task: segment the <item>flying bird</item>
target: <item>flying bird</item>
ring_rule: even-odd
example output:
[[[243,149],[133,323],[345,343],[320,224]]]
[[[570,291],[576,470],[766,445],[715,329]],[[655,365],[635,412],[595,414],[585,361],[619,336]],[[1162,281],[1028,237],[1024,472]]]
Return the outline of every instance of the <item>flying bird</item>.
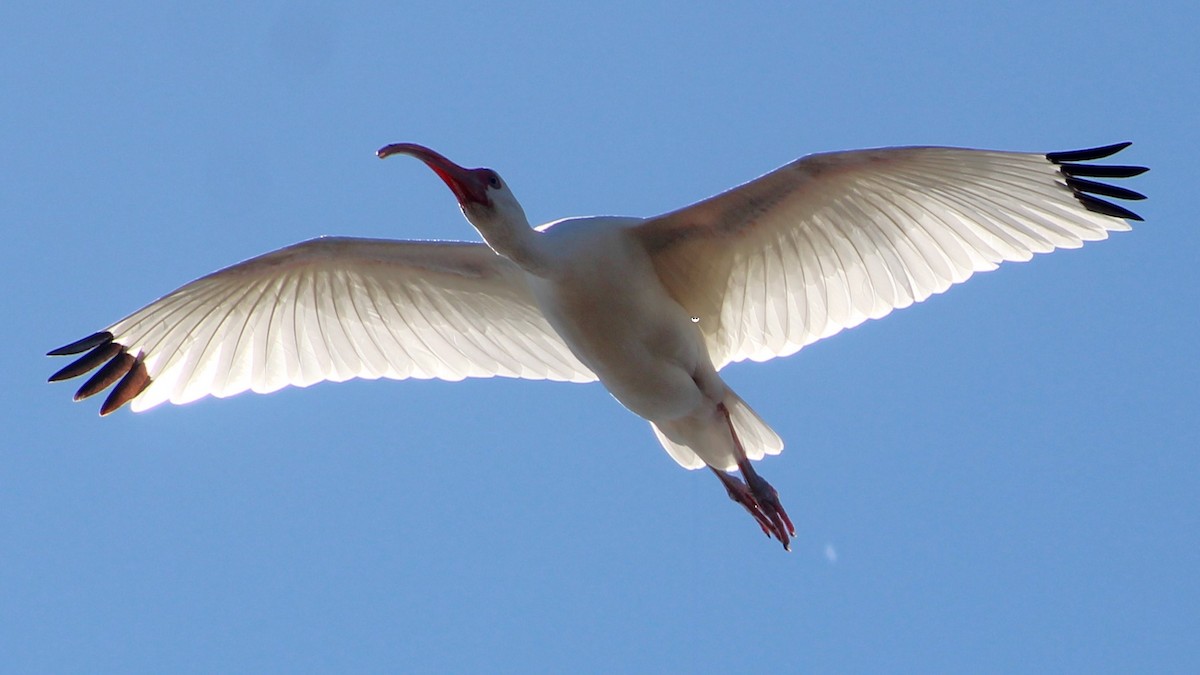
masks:
[[[380,159],[399,154],[419,158],[444,181],[485,243],[324,237],[299,243],[242,262],[190,282],[97,333],[49,352],[50,356],[84,354],[49,378],[55,382],[97,370],[74,395],[77,401],[114,386],[99,410],[105,416],[129,402],[134,411],[251,391],[262,393],[329,380],[493,377],[600,383],[627,409],[649,421],[658,440],[674,460],[687,469],[708,468],[765,533],[787,548],[796,531],[774,488],[756,472],[751,462],[782,451],[781,438],[718,374],[727,363],[789,356],[812,342],[925,299],[1004,261],[1027,261],[1032,255],[1106,238],[1140,216],[1106,199],[1141,200],[1142,194],[1095,180],[1137,177],[1146,167],[1089,163],[1116,154],[1130,143],[1044,154],[938,147],[895,147],[808,155],[723,193],[657,217],[575,217],[532,227],[507,183],[491,168],[466,169],[425,146],[400,142],[379,149]]]

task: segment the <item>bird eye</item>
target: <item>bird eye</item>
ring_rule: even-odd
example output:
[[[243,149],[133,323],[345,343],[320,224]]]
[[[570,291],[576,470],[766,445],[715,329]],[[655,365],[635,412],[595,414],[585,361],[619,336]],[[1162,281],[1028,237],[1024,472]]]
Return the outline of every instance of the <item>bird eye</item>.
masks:
[[[500,189],[502,185],[501,181],[499,177],[496,173],[492,172],[489,176],[488,181],[489,186],[494,189]]]

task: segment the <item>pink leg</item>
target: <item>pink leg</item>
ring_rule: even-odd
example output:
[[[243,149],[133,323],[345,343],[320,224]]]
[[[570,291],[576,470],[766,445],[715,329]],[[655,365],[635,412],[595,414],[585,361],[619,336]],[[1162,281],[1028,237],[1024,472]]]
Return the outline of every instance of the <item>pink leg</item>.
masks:
[[[709,467],[712,472],[719,478],[726,489],[730,499],[742,505],[756,521],[767,536],[771,538],[774,527],[773,523],[765,516],[759,508],[757,501],[746,484],[736,477],[714,468]]]
[[[779,499],[777,491],[754,470],[734,429],[728,410],[721,402],[717,407],[725,417],[734,443],[737,465],[745,480],[745,483],[723,472],[714,470],[726,488],[732,500],[741,504],[748,510],[768,536],[773,536],[780,541],[786,550],[790,550],[790,535],[795,537],[795,529]]]

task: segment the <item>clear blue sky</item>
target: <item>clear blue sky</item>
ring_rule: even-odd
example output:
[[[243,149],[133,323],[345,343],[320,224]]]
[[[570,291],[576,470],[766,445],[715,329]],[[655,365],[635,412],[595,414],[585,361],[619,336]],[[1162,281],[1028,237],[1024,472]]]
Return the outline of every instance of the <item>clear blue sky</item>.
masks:
[[[1200,665],[1200,508],[1197,171],[1200,56],[1195,2],[1109,3],[780,3],[772,8],[708,10],[686,2],[614,9],[565,3],[396,3],[409,9],[318,2],[73,4],[5,3],[0,9],[0,201],[4,234],[3,467],[0,471],[0,669],[15,672],[471,672],[997,671],[1195,672]],[[800,533],[791,555],[764,538],[709,474],[678,469],[644,424],[599,387],[504,380],[357,382],[97,417],[98,402],[71,404],[72,386],[44,384],[60,363],[43,352],[101,328],[182,283],[229,263],[319,234],[460,239],[476,237],[442,183],[417,161],[378,162],[373,150],[391,141],[420,141],[469,166],[493,166],[507,178],[533,220],[600,213],[649,216],[691,202],[809,152],[894,144],[942,144],[1038,151],[1136,141],[1120,159],[1154,168],[1128,185],[1150,194],[1134,232],[979,276],[943,296],[816,344],[789,359],[730,367],[726,377],[786,439],[785,453],[758,466],[780,491]]]

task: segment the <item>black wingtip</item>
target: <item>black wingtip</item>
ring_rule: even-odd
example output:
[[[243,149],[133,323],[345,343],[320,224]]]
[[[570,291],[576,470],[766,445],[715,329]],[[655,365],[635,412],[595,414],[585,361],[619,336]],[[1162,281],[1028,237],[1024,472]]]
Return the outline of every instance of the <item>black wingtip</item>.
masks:
[[[107,416],[141,394],[151,382],[147,369],[139,357],[133,363],[130,369],[112,390],[100,408],[100,416]]]
[[[59,356],[77,354],[92,349],[97,346],[112,341],[113,337],[112,333],[107,331],[101,331],[93,334],[82,339],[48,352],[46,356]]]
[[[1116,204],[1103,200],[1097,198],[1085,193],[1076,193],[1076,198],[1089,210],[1098,213],[1119,218],[1138,221],[1143,221],[1144,219],[1134,212]]]
[[[1146,199],[1145,195],[1126,188],[1083,179],[1068,175],[1066,179],[1067,185],[1077,192],[1090,193],[1120,199],[1135,201]]]
[[[1132,141],[1127,141],[1110,145],[1077,150],[1047,153],[1046,158],[1057,165],[1066,162],[1080,162],[1101,159],[1111,156],[1132,145]]]
[[[1109,157],[1130,146],[1131,141],[1104,146],[1071,151],[1046,153],[1046,159],[1057,165],[1066,186],[1086,209],[1095,213],[1129,220],[1142,221],[1141,217],[1129,209],[1093,195],[1128,200],[1143,200],[1146,196],[1133,190],[1083,178],[1127,178],[1137,176],[1148,171],[1148,167],[1119,165],[1097,165],[1080,163]]]
[[[1069,176],[1076,176],[1106,178],[1126,178],[1138,176],[1148,171],[1148,167],[1121,165],[1098,165],[1074,163],[1062,163],[1058,166],[1062,172]]]
[[[86,381],[75,394],[74,400],[78,401],[94,395],[105,389],[123,377],[131,370],[135,363],[134,357],[127,352],[119,351],[118,353]]]
[[[50,376],[48,382],[56,382],[80,376],[87,373],[112,359],[123,349],[121,345],[111,342],[105,342],[96,346],[88,353],[79,358]]]
[[[99,368],[75,393],[74,400],[78,401],[95,395],[112,385],[116,384],[100,408],[100,415],[105,416],[115,411],[141,394],[153,382],[141,356],[134,357],[122,344],[113,341],[113,336],[108,331],[93,335],[53,351],[50,355],[66,355],[77,354],[85,350],[90,350],[50,377],[50,383],[81,376]]]

